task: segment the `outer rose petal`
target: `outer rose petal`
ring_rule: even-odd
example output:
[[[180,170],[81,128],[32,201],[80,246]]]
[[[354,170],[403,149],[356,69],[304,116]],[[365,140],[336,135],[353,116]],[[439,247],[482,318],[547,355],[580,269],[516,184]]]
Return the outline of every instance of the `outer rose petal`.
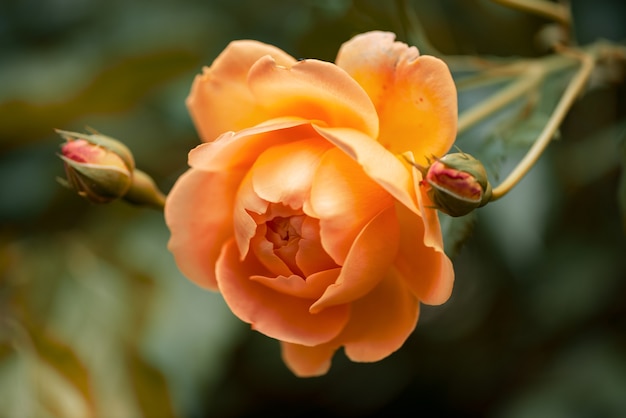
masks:
[[[342,69],[331,63],[315,60],[302,60],[290,68],[279,65],[272,57],[266,56],[257,61],[250,71],[248,81],[250,90],[266,113],[275,117],[292,116],[314,121],[321,121],[330,126],[338,126],[356,129],[374,138],[378,135],[378,117],[370,99],[363,89]]]
[[[320,376],[326,374],[330,368],[332,356],[338,347],[331,344],[323,344],[311,347],[283,342],[281,342],[282,354],[283,361],[294,374],[299,377],[311,377]]]
[[[297,376],[306,377],[322,375],[328,371],[333,354],[340,346],[344,345],[346,354],[351,360],[361,362],[372,362],[381,360],[399,349],[415,328],[419,314],[419,304],[417,300],[405,286],[402,279],[392,268],[383,280],[366,296],[352,303],[350,321],[340,335],[327,343],[309,347],[282,342],[282,357],[287,365]]]
[[[213,141],[218,135],[228,131],[237,131],[257,124],[270,119],[264,111],[258,105],[247,87],[246,81],[248,73],[253,64],[263,56],[270,55],[280,65],[291,66],[296,60],[278,48],[255,41],[246,40],[231,42],[222,53],[218,56],[210,67],[204,67],[202,75],[196,76],[189,96],[186,103],[196,127],[203,141]]]
[[[427,304],[436,305],[444,303],[450,296],[454,279],[454,273],[451,262],[443,251],[441,246],[426,246],[424,236],[424,220],[419,216],[398,203],[396,209],[400,227],[399,251],[396,265],[406,284],[411,290],[417,299]],[[424,209],[431,212],[433,209]],[[435,212],[434,218],[438,217]]]
[[[253,328],[270,337],[283,341],[304,345],[316,345],[324,343],[332,339],[342,330],[349,318],[349,306],[345,305],[329,308],[318,314],[309,314],[309,308],[312,300],[297,298],[271,289],[250,278],[268,273],[253,257],[249,257],[241,262],[235,242],[231,240],[225,244],[216,266],[216,275],[219,288],[231,311],[243,321],[251,324]]]
[[[341,47],[336,60],[337,65],[346,70],[367,92],[377,109],[380,126],[379,142],[391,151],[397,154],[412,150],[418,163],[425,165],[428,157],[443,155],[452,145],[456,136],[457,116],[457,98],[455,85],[448,68],[444,62],[432,56],[419,56],[418,49],[399,42],[394,42],[395,35],[387,32],[369,32],[352,38]]]
[[[200,286],[216,290],[215,267],[222,245],[233,233],[233,213],[234,195],[244,173],[239,171],[211,173],[190,169],[179,178],[168,195],[165,207],[165,220],[171,232],[168,248],[173,254],[180,271],[188,278]]]
[[[406,287],[402,279],[394,269],[390,269],[388,275],[369,294],[353,303],[350,321],[342,333],[337,339],[345,346],[346,355],[353,361],[370,362],[381,360],[400,348],[415,328],[419,313],[419,304],[417,300]]]

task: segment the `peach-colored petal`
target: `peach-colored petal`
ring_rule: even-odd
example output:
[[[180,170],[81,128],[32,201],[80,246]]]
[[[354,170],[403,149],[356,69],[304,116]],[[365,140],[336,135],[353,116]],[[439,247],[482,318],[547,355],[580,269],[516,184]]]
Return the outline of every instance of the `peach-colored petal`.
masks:
[[[335,345],[327,344],[323,344],[311,347],[283,342],[281,342],[281,352],[283,360],[289,369],[298,377],[314,377],[326,374],[330,368],[332,357],[337,348]]]
[[[349,306],[340,306],[329,308],[318,314],[309,313],[310,299],[298,298],[281,293],[269,288],[255,280],[250,279],[254,276],[267,276],[268,271],[252,257],[241,260],[235,243],[232,239],[224,245],[216,266],[216,274],[218,286],[231,311],[243,321],[251,324],[253,328],[270,337],[283,341],[305,345],[315,345],[324,343],[332,339],[342,330],[349,318]]]
[[[417,211],[414,188],[409,170],[399,158],[392,154],[371,138],[357,131],[351,129],[322,127],[314,125],[313,128],[321,135],[359,163],[368,176],[376,182],[395,198],[413,210]]]
[[[425,165],[431,155],[442,156],[452,145],[456,136],[457,118],[457,95],[455,85],[447,65],[437,58],[430,56],[420,56],[417,49],[400,42],[394,42],[395,35],[387,32],[369,32],[355,37],[342,46],[336,60],[337,65],[344,69],[365,89],[375,105],[379,116],[380,132],[378,139],[381,144],[394,153],[398,154],[412,150],[418,163]]]
[[[440,247],[427,246],[425,242],[424,221],[420,216],[410,211],[402,205],[396,204],[397,217],[401,226],[398,255],[395,265],[416,298],[427,304],[436,305],[446,302],[450,296],[454,279],[454,274],[451,262]]]
[[[419,302],[405,286],[402,279],[395,270],[390,269],[389,274],[379,285],[364,297],[352,303],[351,316],[350,321],[336,341],[341,341],[345,347],[346,354],[352,361],[369,362],[381,360],[399,349],[413,331],[417,323],[419,312]]]
[[[354,241],[365,225],[379,212],[392,205],[393,200],[389,194],[365,174],[359,165],[338,149],[334,148],[325,153],[314,178],[310,194],[310,202],[303,207],[305,212],[309,211],[316,217],[320,218],[320,228],[321,242],[324,248],[337,264],[342,265]]]
[[[257,103],[249,90],[246,82],[249,70],[257,60],[264,56],[270,56],[280,65],[291,66],[296,60],[278,48],[255,41],[246,40],[231,42],[222,53],[218,56],[210,67],[204,67],[202,75],[196,76],[186,103],[196,127],[203,141],[212,141],[225,131],[237,131],[260,123],[270,118]]]
[[[443,252],[444,244],[437,211],[434,204],[429,197],[427,193],[427,188],[422,185],[422,175],[420,171],[413,166],[412,171],[414,178],[414,183],[416,187],[416,192],[418,203],[425,227],[424,242],[427,246],[434,248],[438,251]]]
[[[326,343],[311,347],[286,343],[281,343],[283,360],[296,376],[307,377],[323,375],[328,371],[332,357],[337,348],[343,345],[347,356],[353,361],[364,362],[372,362],[381,360],[399,349],[414,330],[419,316],[419,303],[404,284],[399,274],[392,268],[373,290],[364,297],[350,304],[351,308],[350,320],[342,332],[334,339]]]
[[[250,246],[250,241],[257,233],[257,223],[253,217],[253,214],[264,214],[268,209],[269,203],[258,197],[258,195],[254,192],[251,179],[251,174],[249,171],[240,184],[234,187],[236,190],[236,199],[233,209],[233,216],[232,220],[235,239],[242,259],[246,257]]]
[[[328,270],[319,272],[311,275],[305,279],[297,275],[270,277],[257,275],[251,277],[251,279],[279,292],[295,297],[315,300],[320,297],[328,286],[335,282],[340,273],[340,267]]]
[[[323,248],[320,241],[320,233],[319,220],[311,217],[306,217],[302,223],[301,234],[301,238],[299,244],[299,250],[296,256],[296,262],[301,272],[307,277],[317,272],[336,268],[338,266]]]
[[[323,155],[331,146],[328,142],[319,138],[315,138],[274,146],[265,151],[258,157],[251,170],[253,187],[258,196],[267,201],[287,205],[294,209],[300,209],[309,193],[313,176]]]
[[[399,235],[398,221],[396,217],[395,209],[392,205],[377,215],[367,224],[356,238],[349,252],[337,281],[328,287],[322,296],[309,310],[314,314],[330,307],[351,302],[364,296],[376,286],[385,276],[397,255]]]
[[[215,290],[217,286],[215,275],[215,263],[218,258],[223,243],[233,235],[233,208],[235,192],[243,174],[239,171],[232,171],[211,173],[190,169],[179,178],[168,195],[165,207],[165,220],[171,232],[168,248],[173,254],[180,271],[188,278],[200,286]]]
[[[272,146],[309,138],[317,137],[316,132],[310,127],[310,122],[302,119],[284,118],[269,121],[251,128],[242,130],[238,132],[226,132],[213,142],[201,144],[192,150],[189,154],[189,165],[198,169],[212,171],[230,170],[236,168],[246,168],[252,165],[260,153]]]
[[[316,60],[304,60],[294,64],[291,68],[282,66],[271,57],[267,56],[256,62],[250,71],[248,79],[249,87],[258,103],[263,106],[264,112],[275,117],[286,116],[300,117],[304,119],[321,121],[330,126],[354,128],[374,138],[378,135],[378,118],[375,109],[365,91],[344,71],[333,64]]]
[[[296,271],[286,264],[284,260],[277,256],[275,253],[273,244],[264,237],[267,229],[265,225],[260,225],[257,230],[257,234],[250,240],[250,245],[254,254],[260,263],[275,276],[279,275],[290,276],[297,273]]]

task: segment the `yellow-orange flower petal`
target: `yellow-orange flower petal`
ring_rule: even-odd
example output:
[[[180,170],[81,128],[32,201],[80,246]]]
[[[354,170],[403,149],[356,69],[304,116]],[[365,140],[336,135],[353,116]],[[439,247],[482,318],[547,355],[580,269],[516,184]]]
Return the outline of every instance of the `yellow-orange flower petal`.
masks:
[[[186,103],[192,118],[202,140],[206,142],[212,141],[224,132],[231,131],[239,131],[270,119],[264,111],[257,103],[247,87],[246,80],[250,69],[255,62],[264,56],[270,56],[280,65],[291,66],[296,60],[278,48],[255,41],[247,40],[231,42],[222,53],[218,56],[210,67],[204,67],[202,75],[196,76]]]
[[[188,162],[190,166],[201,170],[216,171],[244,168],[252,165],[260,153],[272,146],[318,136],[310,125],[309,121],[291,118],[281,118],[272,120],[251,128],[242,130],[238,132],[226,132],[214,141],[202,144],[190,151]]]
[[[253,188],[251,178],[251,174],[249,171],[246,176],[238,186],[235,196],[232,225],[235,239],[242,259],[246,257],[250,246],[250,242],[257,233],[257,223],[252,214],[264,214],[267,210],[269,206],[268,202],[258,197]]]
[[[279,203],[289,206],[293,209],[300,209],[308,197],[313,177],[323,155],[332,145],[319,138],[304,140],[273,146],[259,156],[251,169],[253,188],[259,197],[270,202]]]
[[[419,316],[419,302],[406,288],[401,277],[395,270],[391,269],[382,281],[367,295],[351,304],[350,320],[341,334],[329,342],[312,347],[282,342],[282,358],[295,375],[302,377],[318,376],[327,372],[330,367],[333,354],[339,347],[344,346],[345,353],[351,360],[359,362],[372,362],[381,360],[399,349],[414,330]]]
[[[393,204],[393,200],[387,192],[365,175],[361,167],[338,149],[334,148],[324,154],[314,178],[310,193],[310,204],[304,206],[305,213],[309,210],[311,215],[320,219],[321,241],[324,248],[337,264],[342,265],[354,241],[363,228],[374,216]]]
[[[303,273],[307,277],[317,272],[335,268],[337,265],[324,249],[321,244],[320,239],[320,231],[319,220],[307,216],[302,225],[302,233],[299,245],[299,251],[296,257],[296,262],[299,268]]]
[[[340,267],[332,269],[318,272],[311,275],[305,279],[296,275],[288,276],[269,277],[267,276],[252,276],[251,279],[263,284],[267,287],[285,294],[296,297],[315,300],[320,297],[328,286],[335,282],[340,272]]]
[[[250,245],[254,254],[260,263],[275,277],[279,275],[289,277],[297,272],[287,265],[284,260],[277,256],[273,247],[273,244],[264,237],[267,229],[265,225],[263,225],[258,227],[257,233],[250,241]]]
[[[342,330],[349,318],[349,306],[344,305],[329,308],[315,315],[309,313],[310,299],[299,298],[268,288],[257,280],[250,280],[253,276],[267,275],[267,270],[252,257],[241,260],[235,242],[231,240],[225,244],[216,266],[216,275],[219,288],[231,311],[243,321],[251,324],[252,328],[266,335],[279,340],[304,345],[315,345],[324,343],[332,339]]]
[[[375,109],[365,91],[344,71],[333,64],[316,60],[307,60],[301,61],[289,68],[278,64],[272,57],[266,56],[256,62],[248,75],[248,85],[256,100],[267,114],[276,117],[291,116],[316,121],[322,121],[325,125],[353,128],[375,138],[378,134],[378,118]]]
[[[370,32],[356,36],[342,45],[336,60],[337,65],[344,69],[365,89],[372,100],[379,115],[380,133],[378,139],[381,144],[394,153],[399,154],[410,150],[414,153],[417,163],[426,165],[426,158],[443,155],[452,145],[456,136],[457,116],[457,99],[455,85],[446,64],[437,58],[430,56],[420,56],[417,49],[400,42],[394,42],[395,35],[387,32]]]
[[[299,377],[311,377],[320,376],[326,374],[330,368],[332,357],[337,348],[331,344],[323,344],[312,347],[289,343],[285,342],[281,342],[281,353],[283,361],[294,374]]]
[[[441,304],[448,300],[451,294],[454,280],[454,273],[451,262],[443,251],[441,242],[437,243],[429,242],[430,246],[425,244],[424,220],[420,217],[406,208],[402,205],[396,204],[397,217],[400,225],[399,248],[398,257],[395,264],[399,272],[404,279],[407,286],[421,302],[432,305]],[[438,222],[436,212],[432,218],[426,219],[432,223]],[[430,216],[430,212],[435,210],[427,208],[422,209]]]
[[[233,235],[233,203],[238,184],[244,173],[237,171],[210,173],[190,169],[180,177],[170,192],[164,210],[166,222],[171,232],[168,248],[173,254],[180,271],[188,278],[197,284],[208,289],[216,290],[215,265],[224,242]],[[203,216],[197,216],[200,211]]]
[[[415,199],[415,192],[410,173],[402,162],[396,157],[371,138],[358,131],[351,129],[322,127],[314,125],[313,128],[322,136],[357,162],[372,180],[376,182],[392,196],[414,211],[418,211]]]
[[[337,340],[343,343],[346,355],[353,361],[366,362],[378,361],[388,356],[400,348],[415,328],[419,313],[419,305],[417,299],[407,290],[402,279],[394,269],[390,269],[385,279],[381,280],[378,286],[364,297],[355,301],[351,306],[351,317],[348,324]]]
[[[335,283],[330,285],[319,300],[311,306],[310,311],[316,313],[333,306],[352,302],[364,296],[376,286],[385,276],[397,254],[398,247],[399,231],[394,207],[391,206],[372,218],[355,239],[346,259],[340,274]]]

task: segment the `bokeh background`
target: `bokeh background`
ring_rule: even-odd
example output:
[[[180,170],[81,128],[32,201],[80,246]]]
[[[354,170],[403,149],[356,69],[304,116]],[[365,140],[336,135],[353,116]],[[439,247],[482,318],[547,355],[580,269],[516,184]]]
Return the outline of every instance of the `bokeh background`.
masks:
[[[434,46],[445,58],[461,55],[507,58],[545,55],[535,37],[548,21],[483,0],[406,1],[344,0],[136,0],[3,0],[0,4],[0,417],[310,417],[314,416],[535,417],[626,417],[626,277],[625,178],[626,87],[621,73],[612,83],[598,84],[576,103],[555,141],[530,174],[507,197],[479,210],[477,216],[455,225],[443,218],[457,280],[452,299],[441,307],[424,307],[418,328],[401,350],[377,364],[353,364],[338,352],[328,376],[298,380],[281,363],[278,343],[251,330],[231,314],[219,295],[198,289],[180,274],[165,246],[169,236],[160,212],[119,203],[94,206],[59,185],[55,178],[64,176],[55,128],[84,132],[86,125],[123,141],[133,150],[139,167],[150,173],[165,192],[185,169],[187,152],[199,142],[183,103],[194,76],[233,39],[250,38],[275,44],[295,56],[333,60],[339,45],[357,33],[374,29],[390,30],[430,52]],[[528,146],[567,78],[562,76],[541,88],[556,93],[539,95],[544,111],[513,136],[499,124],[483,124],[459,137],[459,144],[494,144],[497,156],[488,167],[496,182]],[[604,38],[617,43],[626,39],[626,6],[621,0],[572,0],[575,40],[584,45]],[[459,91],[462,110],[477,104],[482,93]],[[407,9],[415,12],[421,26],[408,26]]]

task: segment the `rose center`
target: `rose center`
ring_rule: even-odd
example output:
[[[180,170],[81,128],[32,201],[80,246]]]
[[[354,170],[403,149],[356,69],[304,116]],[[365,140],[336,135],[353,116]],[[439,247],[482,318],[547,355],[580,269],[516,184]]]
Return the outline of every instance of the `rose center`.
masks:
[[[302,214],[297,216],[284,217],[278,216],[265,223],[267,227],[266,239],[273,244],[273,248],[276,249],[289,245],[292,241],[300,238],[301,230],[301,226],[303,219]]]

